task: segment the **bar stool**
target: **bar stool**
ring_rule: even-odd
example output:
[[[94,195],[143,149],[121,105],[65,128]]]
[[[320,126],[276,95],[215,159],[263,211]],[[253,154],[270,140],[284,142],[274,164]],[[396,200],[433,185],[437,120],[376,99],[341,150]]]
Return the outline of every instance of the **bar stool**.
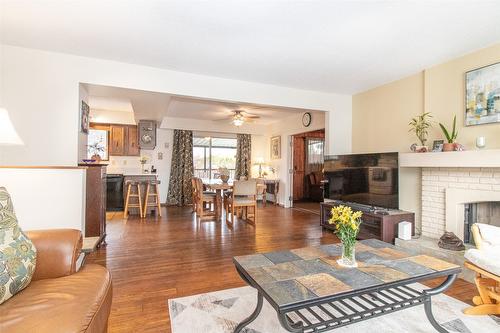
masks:
[[[140,187],[141,183],[136,181],[126,181],[125,185],[127,186],[127,190],[126,201],[124,211],[124,218],[127,218],[129,214],[128,213],[128,209],[131,208],[139,208],[140,215],[141,219],[143,217],[143,213]],[[137,203],[131,203],[130,200],[132,198],[137,198]],[[136,194],[133,194],[132,190],[132,186],[136,188]]]
[[[160,197],[159,184],[162,182],[158,180],[152,180],[147,182],[145,201],[144,202],[143,217],[146,217],[148,209],[148,207],[152,207],[156,208],[158,216],[162,218],[161,211]],[[151,188],[154,188],[154,192],[152,194],[150,191]],[[150,202],[149,198],[153,198],[152,202],[151,200]]]

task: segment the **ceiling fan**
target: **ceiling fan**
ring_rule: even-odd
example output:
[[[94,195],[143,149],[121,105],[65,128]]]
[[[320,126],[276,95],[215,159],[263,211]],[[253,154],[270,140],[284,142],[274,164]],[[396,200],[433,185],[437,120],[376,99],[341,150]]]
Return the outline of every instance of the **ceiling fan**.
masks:
[[[256,119],[260,118],[260,116],[252,114],[246,111],[239,109],[235,110],[231,110],[232,114],[233,115],[229,115],[225,118],[221,119],[218,120],[223,121],[225,121],[230,120],[233,124],[234,125],[238,127],[243,125],[245,123],[250,123],[254,121],[254,119]]]

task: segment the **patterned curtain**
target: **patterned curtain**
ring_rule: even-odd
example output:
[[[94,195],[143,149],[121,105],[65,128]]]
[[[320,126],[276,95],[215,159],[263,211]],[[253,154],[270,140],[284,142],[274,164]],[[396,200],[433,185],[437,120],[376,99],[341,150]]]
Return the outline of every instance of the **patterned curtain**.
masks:
[[[251,171],[251,134],[237,134],[237,151],[236,158],[235,175],[235,179],[240,179],[240,177],[244,177],[249,178]]]
[[[192,202],[192,193],[191,180],[194,175],[193,160],[193,136],[192,131],[184,130],[174,130],[173,150],[172,154],[171,169],[168,194],[167,199],[167,204],[183,206]]]

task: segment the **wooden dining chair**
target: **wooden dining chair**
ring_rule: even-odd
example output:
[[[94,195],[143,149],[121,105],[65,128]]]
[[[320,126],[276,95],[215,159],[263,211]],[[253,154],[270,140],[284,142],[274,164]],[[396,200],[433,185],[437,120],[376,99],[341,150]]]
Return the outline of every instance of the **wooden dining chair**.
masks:
[[[267,200],[266,191],[267,193],[266,189],[265,180],[261,178],[256,178],[257,188],[257,194],[260,195],[261,195],[263,206],[266,207]]]
[[[215,215],[215,207],[216,193],[203,190],[203,183],[200,178],[194,177],[192,181],[194,192],[194,198],[193,205],[195,205],[195,209],[196,213],[199,218],[203,218],[205,216],[210,216]],[[206,208],[205,204],[209,204]]]
[[[240,208],[245,211],[245,217],[246,221],[250,224],[255,225],[257,218],[257,183],[255,179],[250,180],[240,181],[235,181],[233,184],[233,190],[230,196],[225,200],[226,214],[226,222],[231,225],[234,223],[234,216]],[[248,208],[253,207],[253,220],[249,220]]]
[[[197,205],[196,188],[196,177],[192,177],[194,178],[191,178],[192,192],[192,213],[197,212]]]

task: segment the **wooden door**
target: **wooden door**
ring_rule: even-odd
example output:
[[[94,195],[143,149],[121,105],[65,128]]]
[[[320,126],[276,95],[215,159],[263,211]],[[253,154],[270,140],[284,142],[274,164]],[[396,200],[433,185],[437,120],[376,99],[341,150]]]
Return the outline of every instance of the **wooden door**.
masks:
[[[294,136],[293,139],[293,200],[295,201],[303,199],[304,197],[305,164],[305,141],[304,137],[300,137]]]
[[[121,156],[125,155],[125,127],[120,125],[111,125],[110,128],[110,136],[109,155],[112,156]]]
[[[127,137],[127,145],[126,143],[127,150],[126,155],[129,156],[139,156],[140,154],[138,134],[138,127],[135,125],[130,125],[132,126],[128,126]]]

